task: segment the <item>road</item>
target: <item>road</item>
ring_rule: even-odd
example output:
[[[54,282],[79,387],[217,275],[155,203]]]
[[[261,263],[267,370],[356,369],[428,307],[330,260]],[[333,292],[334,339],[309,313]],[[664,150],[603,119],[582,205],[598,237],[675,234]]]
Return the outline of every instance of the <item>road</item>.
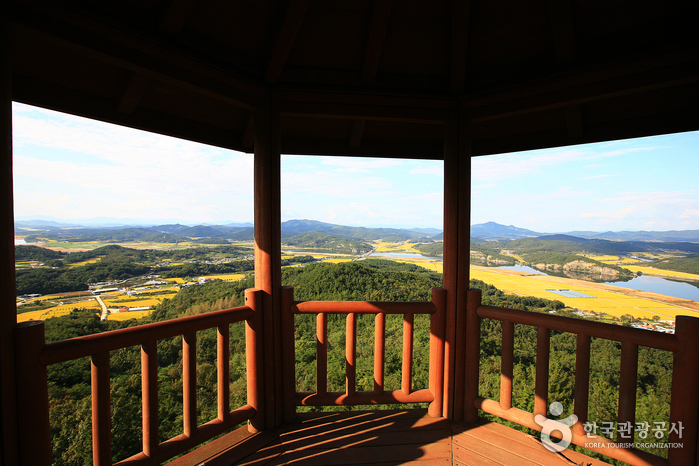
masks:
[[[108,310],[106,305],[103,301],[100,296],[96,296],[96,299],[102,308],[101,321],[107,320],[108,313]]]

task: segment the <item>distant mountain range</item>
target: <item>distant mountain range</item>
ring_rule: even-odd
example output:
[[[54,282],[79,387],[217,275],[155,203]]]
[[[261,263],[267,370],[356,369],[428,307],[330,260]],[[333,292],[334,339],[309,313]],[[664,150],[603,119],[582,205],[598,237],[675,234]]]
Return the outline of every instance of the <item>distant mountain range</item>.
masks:
[[[191,226],[178,223],[171,223],[160,225],[120,225],[98,226],[94,224],[84,225],[41,219],[27,219],[15,221],[15,233],[19,235],[32,235],[57,240],[64,240],[77,242],[88,241],[120,242],[135,241],[152,241],[176,243],[193,239],[204,244],[219,244],[227,240],[238,241],[254,240],[254,226],[250,223],[231,223],[223,225],[199,225]],[[371,240],[400,241],[421,238],[432,240],[441,234],[441,230],[428,228],[401,229],[389,228],[372,228],[345,226],[310,220],[289,220],[281,224],[281,238],[288,238],[307,233],[315,232],[353,240]]]
[[[128,223],[131,219],[100,218],[96,219],[63,221],[50,217],[20,218],[15,221],[15,233],[21,235],[39,235],[53,239],[69,239],[75,241],[155,241],[157,237],[167,242],[185,241],[195,238],[206,244],[205,238],[211,238],[217,243],[229,241],[246,241],[254,239],[254,228],[252,223],[228,222],[224,224],[210,224],[188,225],[177,222],[154,225],[139,223]],[[369,241],[375,240],[398,241],[420,239],[427,241],[439,241],[443,239],[443,233],[440,229],[428,228],[401,229],[397,228],[371,228],[340,225],[305,219],[284,221],[281,225],[281,238],[287,238],[306,233],[316,232],[347,239]],[[620,241],[699,242],[699,230],[675,230],[671,231],[630,231],[612,232],[574,231],[557,234],[587,239],[599,239]],[[471,237],[477,241],[494,241],[551,236],[551,233],[538,232],[510,225],[504,225],[493,222],[471,225]]]
[[[507,240],[532,237],[539,237],[557,235],[564,235],[588,239],[602,239],[615,241],[647,241],[676,242],[699,242],[699,230],[646,231],[597,232],[589,231],[574,231],[556,234],[536,232],[531,230],[516,227],[511,225],[507,226],[493,222],[471,225],[471,237],[489,241],[500,240]]]

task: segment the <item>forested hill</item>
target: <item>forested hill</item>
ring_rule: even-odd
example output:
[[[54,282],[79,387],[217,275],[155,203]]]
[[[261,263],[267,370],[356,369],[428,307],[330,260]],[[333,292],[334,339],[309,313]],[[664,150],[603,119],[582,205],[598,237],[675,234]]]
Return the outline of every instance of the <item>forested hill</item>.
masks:
[[[294,287],[295,300],[341,300],[364,301],[431,301],[431,288],[442,286],[442,275],[411,264],[405,264],[379,259],[366,259],[368,260],[333,264],[312,264],[301,268],[285,269],[282,276],[283,284]]]
[[[282,239],[282,246],[291,246],[299,250],[303,250],[335,253],[348,254],[361,254],[372,251],[373,247],[368,243],[317,232],[309,232]]]

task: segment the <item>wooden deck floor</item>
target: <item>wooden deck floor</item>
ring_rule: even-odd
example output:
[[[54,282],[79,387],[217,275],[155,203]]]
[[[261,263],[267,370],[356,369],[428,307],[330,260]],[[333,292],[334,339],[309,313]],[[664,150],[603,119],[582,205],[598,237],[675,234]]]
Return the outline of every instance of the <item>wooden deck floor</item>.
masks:
[[[549,452],[539,443],[538,439],[495,423],[485,422],[471,424],[427,417],[422,410],[345,412],[304,414],[298,416],[298,422],[264,434],[258,434],[260,446],[255,448],[256,452],[239,461],[222,455],[197,463],[209,466],[235,464],[240,466],[279,465],[287,464],[328,466],[333,465],[457,465],[484,465],[599,466],[608,464],[568,450],[559,455]]]

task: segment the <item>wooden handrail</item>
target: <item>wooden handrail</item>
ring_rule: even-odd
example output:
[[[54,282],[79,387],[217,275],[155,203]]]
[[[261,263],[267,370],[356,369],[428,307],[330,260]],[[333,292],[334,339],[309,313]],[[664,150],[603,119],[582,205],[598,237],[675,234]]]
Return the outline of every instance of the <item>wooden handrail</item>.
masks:
[[[417,314],[435,314],[438,310],[433,302],[379,302],[357,301],[305,301],[295,303],[292,309],[294,313],[303,314],[317,314],[321,313],[336,314],[348,314],[352,313],[361,314],[376,314],[380,313],[389,314],[404,314],[408,313]]]
[[[225,324],[243,321],[252,317],[254,311],[248,306],[240,307],[191,316],[106,332],[83,336],[46,344],[40,355],[40,362],[45,366],[85,357],[101,352],[107,352],[131,346],[136,346],[150,340],[159,340],[215,327]]]
[[[283,309],[284,334],[283,341],[290,341],[293,337],[293,315],[298,314],[316,314],[316,358],[316,393],[295,393],[294,373],[291,369],[285,375],[284,387],[293,387],[295,395],[292,400],[285,396],[284,417],[293,418],[295,406],[306,405],[319,406],[431,402],[429,413],[435,416],[441,415],[443,391],[443,374],[446,291],[440,288],[433,289],[432,302],[379,302],[357,301],[315,301],[293,302],[293,288],[285,286],[282,291]],[[346,315],[346,339],[345,343],[346,373],[346,392],[327,392],[327,373],[328,341],[327,314]],[[374,390],[370,392],[356,392],[356,320],[358,314],[375,315]],[[385,345],[385,314],[404,315],[401,390],[386,391],[384,385]],[[414,390],[412,383],[413,345],[413,320],[415,314],[431,315],[430,334],[429,389]],[[295,360],[292,347],[284,352],[284,368],[295,368]]]
[[[471,422],[477,420],[477,409],[538,431],[543,428],[533,420],[536,413],[546,416],[548,401],[548,366],[551,330],[577,334],[576,355],[576,382],[574,414],[579,418],[572,431],[572,442],[616,459],[634,464],[653,465],[683,465],[697,462],[697,436],[699,429],[699,349],[699,318],[677,315],[675,335],[559,316],[481,305],[480,290],[470,290],[467,309],[468,319],[466,350],[466,385],[464,418]],[[621,343],[619,402],[618,422],[635,422],[635,413],[638,359],[638,347],[643,346],[674,352],[671,410],[670,423],[681,423],[685,434],[671,433],[669,442],[682,443],[683,448],[669,449],[666,459],[632,448],[623,448],[617,442],[628,442],[628,438],[612,440],[597,436],[594,443],[601,446],[591,447],[583,427],[588,415],[588,410],[591,336]],[[537,345],[534,412],[531,413],[512,407],[513,323],[537,327]],[[480,348],[480,321],[481,317],[502,321],[501,391],[499,402],[478,396],[478,383]],[[560,433],[555,431],[551,434],[560,438]]]
[[[547,328],[551,330],[587,335],[594,337],[621,342],[627,342],[642,346],[675,352],[679,350],[679,342],[674,335],[642,329],[627,327],[561,316],[489,306],[480,305],[476,311],[477,315],[482,318],[488,318],[503,321],[510,321],[514,323]]]

